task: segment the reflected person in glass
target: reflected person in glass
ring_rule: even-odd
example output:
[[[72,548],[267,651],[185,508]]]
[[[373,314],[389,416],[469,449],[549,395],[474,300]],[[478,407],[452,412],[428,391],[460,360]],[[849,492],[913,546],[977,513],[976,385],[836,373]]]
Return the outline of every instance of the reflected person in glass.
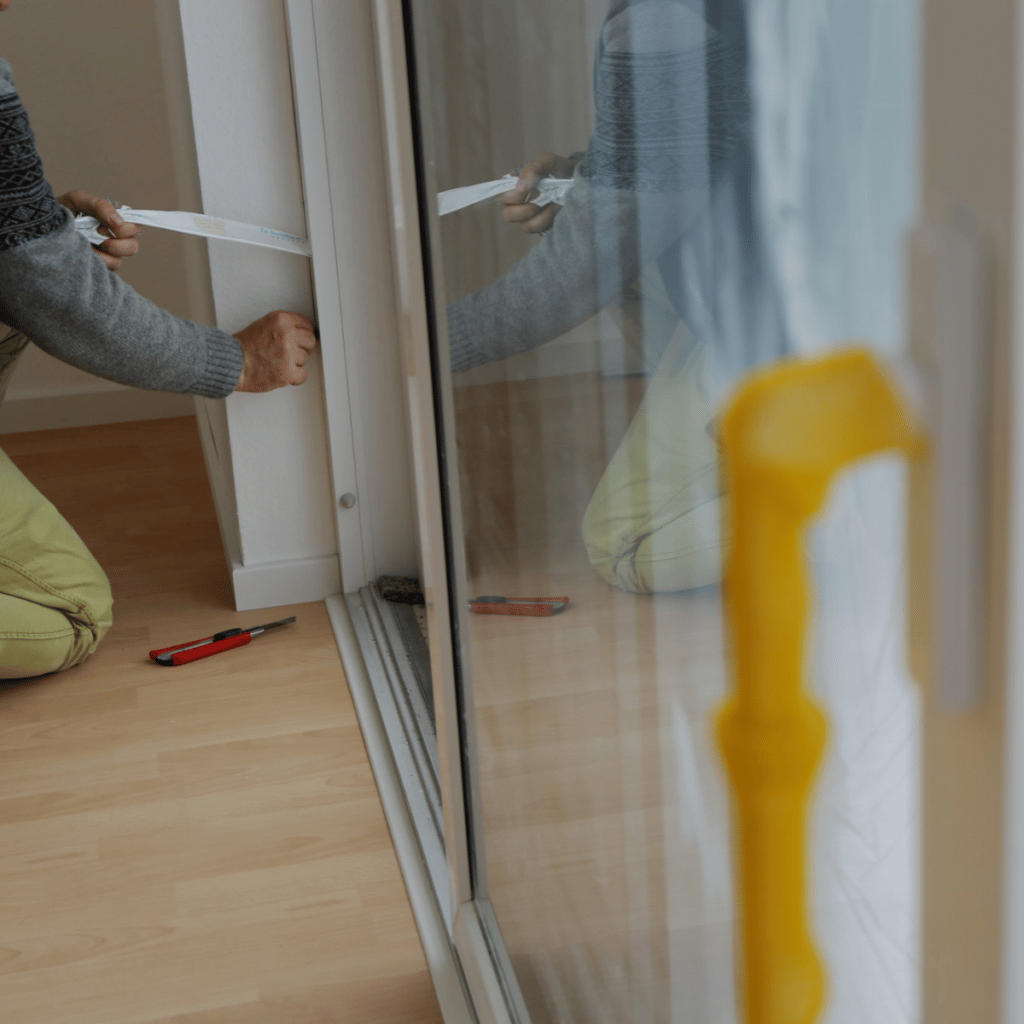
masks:
[[[757,228],[743,1],[736,0],[615,0],[608,10],[598,42],[594,73],[595,127],[586,151],[567,158],[545,154],[520,168],[519,187],[502,198],[504,219],[541,238],[529,254],[498,280],[448,307],[448,330],[453,373],[532,349],[565,333],[614,303],[633,322],[646,353],[661,357],[640,408],[593,495],[582,522],[590,562],[610,584],[634,592],[680,591],[717,583],[720,579],[722,496],[713,430],[713,401],[750,365],[780,357],[785,350],[775,289],[767,277]],[[539,208],[531,202],[533,185],[548,175],[573,178],[563,205]]]

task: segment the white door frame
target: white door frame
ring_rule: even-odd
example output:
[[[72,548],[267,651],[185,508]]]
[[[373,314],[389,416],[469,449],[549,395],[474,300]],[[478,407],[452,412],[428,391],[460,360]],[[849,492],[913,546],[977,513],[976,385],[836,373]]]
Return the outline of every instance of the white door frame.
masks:
[[[326,421],[343,592],[352,593],[385,573],[416,575],[418,563],[400,342],[392,268],[391,220],[387,202],[371,12],[368,1],[339,5],[316,0],[285,0],[297,127],[324,375]]]
[[[344,603],[332,598],[327,602],[439,1000],[453,1023],[474,1017],[483,1024],[512,1024],[505,1010],[505,996],[473,906],[453,654],[448,594],[444,536],[422,256],[400,5],[371,0],[341,8],[324,0],[285,0],[309,237],[323,353],[327,415],[344,592],[357,591],[385,572],[420,576],[426,598],[435,698],[449,888],[449,906],[438,907],[427,875]],[[472,1008],[458,1000],[463,980],[469,989]],[[346,492],[358,496],[351,508],[340,505]]]

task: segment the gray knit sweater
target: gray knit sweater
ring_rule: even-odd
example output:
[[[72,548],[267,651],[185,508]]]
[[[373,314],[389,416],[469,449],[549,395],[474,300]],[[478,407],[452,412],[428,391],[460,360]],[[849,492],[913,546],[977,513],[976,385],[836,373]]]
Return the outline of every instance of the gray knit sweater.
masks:
[[[221,331],[176,318],[139,295],[106,267],[75,229],[71,213],[59,204],[45,179],[26,112],[13,85],[10,66],[0,58],[0,321],[26,334],[37,345],[60,360],[112,381],[140,388],[221,398],[234,390],[243,367],[243,353],[237,340]]]
[[[685,0],[618,0],[612,4],[601,34],[595,68],[596,127],[556,222],[524,259],[491,285],[447,307],[448,335],[453,372],[459,372],[536,347],[570,330],[619,297],[645,266],[676,245],[709,211],[716,182],[747,132],[748,106],[743,66],[736,49]]]

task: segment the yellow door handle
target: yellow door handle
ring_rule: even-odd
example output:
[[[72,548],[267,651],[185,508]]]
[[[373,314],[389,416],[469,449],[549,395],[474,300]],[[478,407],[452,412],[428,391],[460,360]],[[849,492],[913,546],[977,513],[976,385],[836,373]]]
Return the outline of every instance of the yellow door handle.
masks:
[[[734,691],[718,715],[718,743],[732,783],[738,843],[738,895],[742,934],[737,952],[747,1024],[811,1024],[818,1019],[825,997],[825,972],[809,929],[806,887],[808,798],[827,737],[826,718],[804,690],[804,662],[809,600],[809,576],[802,545],[806,523],[820,511],[832,479],[842,468],[859,459],[891,449],[911,453],[921,443],[909,408],[869,351],[849,348],[815,360],[786,362],[749,379],[722,416],[720,433],[728,515],[725,604],[732,635]]]

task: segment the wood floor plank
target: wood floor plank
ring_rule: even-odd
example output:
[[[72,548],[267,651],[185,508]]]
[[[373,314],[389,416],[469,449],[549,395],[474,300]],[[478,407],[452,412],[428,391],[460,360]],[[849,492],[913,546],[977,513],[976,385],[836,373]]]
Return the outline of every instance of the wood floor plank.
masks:
[[[195,425],[191,418],[8,435],[0,445],[73,524],[108,572],[115,593],[115,624],[94,657],[69,672],[0,691],[0,1024],[435,1024],[441,1020],[323,603],[236,614]],[[147,658],[151,648],[295,614],[296,624],[267,633],[245,648],[176,669],[160,669]],[[149,467],[160,463],[174,488],[154,489]]]

